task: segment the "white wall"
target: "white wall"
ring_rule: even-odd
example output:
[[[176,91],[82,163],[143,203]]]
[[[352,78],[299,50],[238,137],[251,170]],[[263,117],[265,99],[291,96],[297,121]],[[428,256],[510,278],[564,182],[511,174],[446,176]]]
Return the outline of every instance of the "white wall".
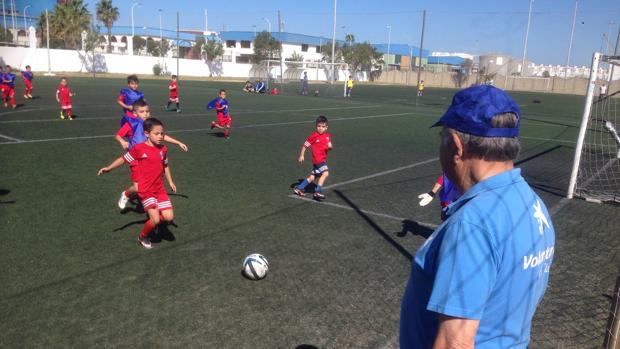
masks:
[[[243,78],[251,78],[266,77],[266,68],[249,64],[237,64],[233,62],[214,62],[211,67],[203,60],[179,59],[179,66],[180,74],[176,70],[176,59],[145,56],[134,56],[117,54],[95,53],[95,66],[97,72],[128,74],[153,75],[152,66],[158,63],[163,64],[168,72],[183,76],[189,76],[206,77],[213,76]],[[23,70],[26,65],[30,65],[33,71],[39,72],[48,71],[48,54],[46,48],[0,47],[0,64],[7,64]],[[50,49],[51,72],[92,72],[92,56],[89,52],[86,56],[83,51]],[[301,78],[303,70],[289,69],[285,67],[284,78]],[[271,76],[276,79],[280,74],[279,64],[271,69]],[[310,79],[317,79],[317,69],[306,69]],[[318,80],[327,80],[326,72],[322,69],[318,69]],[[338,79],[343,81],[348,73],[341,70],[338,74]]]

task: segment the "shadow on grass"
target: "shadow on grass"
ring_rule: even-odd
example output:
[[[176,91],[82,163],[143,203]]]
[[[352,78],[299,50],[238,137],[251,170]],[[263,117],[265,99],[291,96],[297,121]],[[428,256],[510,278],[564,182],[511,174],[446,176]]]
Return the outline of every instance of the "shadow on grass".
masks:
[[[406,219],[402,221],[402,230],[396,233],[397,236],[401,238],[406,236],[408,232],[414,235],[420,236],[426,239],[432,234],[434,230],[426,226],[422,225],[415,221]]]
[[[313,345],[306,344],[302,344],[297,346],[296,345],[295,349],[319,349],[319,348]]]
[[[309,183],[304,190],[304,192],[309,193],[313,193],[315,192],[316,184],[314,183]],[[296,180],[298,181],[291,183],[289,187],[292,189],[299,185],[300,184],[304,181],[304,178],[301,178]]]
[[[358,207],[358,206],[339,190],[334,190],[334,193],[339,197],[357,213],[368,225],[374,229],[376,233],[389,243],[391,245],[402,255],[410,261],[412,260],[412,254],[408,251],[387,233],[371,218]]]
[[[0,196],[2,196],[10,194],[11,191],[7,189],[0,189]],[[0,204],[13,204],[16,202],[13,200],[9,200],[11,201],[0,201]]]
[[[169,224],[160,224],[153,232],[151,235],[150,239],[152,243],[161,243],[162,240],[165,241],[171,242],[176,240],[176,239],[175,235],[171,232],[169,228]],[[171,223],[171,225],[175,226],[174,223]]]
[[[120,227],[113,230],[113,232],[116,232],[124,230],[129,227],[140,224],[141,225],[145,224],[148,219],[145,218],[145,219],[133,221],[126,224]]]

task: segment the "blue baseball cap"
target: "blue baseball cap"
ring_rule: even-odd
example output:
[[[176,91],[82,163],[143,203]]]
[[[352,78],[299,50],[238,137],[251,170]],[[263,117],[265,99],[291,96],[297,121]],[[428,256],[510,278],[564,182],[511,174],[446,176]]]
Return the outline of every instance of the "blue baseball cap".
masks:
[[[484,137],[516,137],[519,135],[520,115],[520,110],[517,104],[505,91],[490,85],[480,85],[467,88],[460,91],[454,95],[451,105],[438,122],[430,127],[443,126],[448,127],[467,134]],[[517,117],[517,125],[513,128],[495,128],[491,126],[491,121],[494,116],[505,113],[514,113]]]

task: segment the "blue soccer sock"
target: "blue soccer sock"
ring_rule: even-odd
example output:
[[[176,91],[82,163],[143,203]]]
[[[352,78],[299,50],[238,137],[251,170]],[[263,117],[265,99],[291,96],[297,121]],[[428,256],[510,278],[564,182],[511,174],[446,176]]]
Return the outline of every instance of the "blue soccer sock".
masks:
[[[297,187],[302,190],[306,187],[309,183],[307,179],[304,179]]]
[[[317,185],[315,189],[315,192],[320,192],[318,193],[322,192],[322,187],[319,185]]]

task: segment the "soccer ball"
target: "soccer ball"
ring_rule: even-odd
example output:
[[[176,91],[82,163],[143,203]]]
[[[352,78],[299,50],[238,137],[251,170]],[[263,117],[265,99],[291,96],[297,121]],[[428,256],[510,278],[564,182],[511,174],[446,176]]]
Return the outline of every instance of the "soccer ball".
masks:
[[[269,265],[267,259],[263,256],[257,253],[248,255],[244,260],[243,265],[243,272],[246,277],[252,280],[258,280],[262,279],[266,276],[268,269]]]
[[[319,95],[319,90],[315,90],[314,92],[314,96],[318,97]]]

